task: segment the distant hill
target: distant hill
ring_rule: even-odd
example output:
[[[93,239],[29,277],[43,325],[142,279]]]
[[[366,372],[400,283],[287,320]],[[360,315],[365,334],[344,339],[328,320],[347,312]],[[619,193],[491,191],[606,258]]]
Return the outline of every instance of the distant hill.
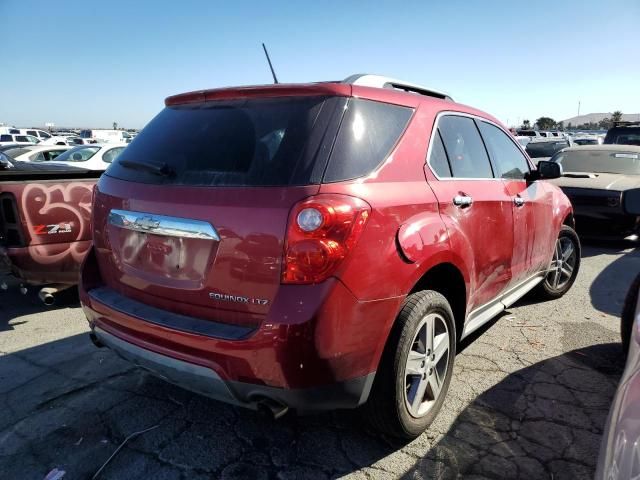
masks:
[[[566,126],[570,123],[573,125],[581,125],[587,123],[597,123],[606,118],[611,118],[612,112],[607,113],[591,113],[573,117],[568,119],[563,120],[563,124]],[[640,121],[640,112],[635,114],[622,114],[622,121]]]

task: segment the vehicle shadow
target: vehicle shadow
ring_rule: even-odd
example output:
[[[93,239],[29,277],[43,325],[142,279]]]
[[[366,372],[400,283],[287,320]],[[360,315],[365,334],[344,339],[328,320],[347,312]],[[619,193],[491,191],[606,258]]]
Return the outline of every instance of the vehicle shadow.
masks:
[[[613,395],[624,366],[618,342],[581,348],[541,362],[513,373],[478,397],[458,415],[452,426],[402,478],[409,479],[453,479],[476,475],[480,478],[565,479],[593,478],[600,445],[601,436]]]
[[[299,417],[291,414],[277,421],[258,413],[220,403],[169,384],[127,364],[106,349],[95,349],[84,333],[0,357],[0,470],[6,478],[40,479],[54,467],[65,470],[70,478],[90,478],[130,434],[158,426],[153,430],[131,439],[103,471],[100,478],[221,478],[334,478],[364,469],[373,475],[410,478],[450,478],[475,473],[492,478],[564,478],[587,478],[592,476],[600,435],[622,366],[618,344],[598,345],[569,352],[515,372],[489,388],[464,409],[443,433],[432,429],[413,442],[401,442],[378,435],[370,429],[357,412],[345,411]],[[445,411],[454,402],[451,398],[444,404]],[[454,376],[454,383],[465,380]]]
[[[38,298],[38,294],[40,287],[28,287],[27,293],[24,295],[20,293],[20,282],[13,277],[7,276],[0,276],[0,283],[5,282],[9,288],[5,291],[0,291],[0,332],[11,330],[16,326],[25,322],[13,322],[15,318],[49,310],[53,310],[76,306],[79,304],[77,289],[73,288],[56,295],[56,303],[51,306],[47,306]]]
[[[610,263],[602,270],[598,272],[589,288],[589,293],[592,305],[596,310],[612,315],[619,316],[621,312],[623,300],[627,290],[636,276],[640,271],[640,250],[634,249],[627,252],[622,256]],[[605,249],[600,247],[593,250],[593,255],[602,254],[619,254],[622,250],[612,249]]]

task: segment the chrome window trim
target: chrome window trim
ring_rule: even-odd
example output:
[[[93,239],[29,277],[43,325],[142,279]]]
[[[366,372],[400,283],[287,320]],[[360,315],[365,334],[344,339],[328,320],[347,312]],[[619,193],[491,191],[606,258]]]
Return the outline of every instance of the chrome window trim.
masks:
[[[444,116],[456,116],[467,117],[476,120],[485,122],[498,128],[506,134],[523,154],[531,172],[532,166],[529,157],[519,144],[513,139],[511,134],[505,131],[504,128],[487,118],[472,114],[450,110],[439,111],[436,117],[432,129],[429,141],[426,158],[426,164],[429,168],[431,172],[438,181],[501,181],[505,180],[510,181],[524,181],[513,179],[504,179],[500,177],[471,178],[459,177],[440,177],[433,168],[430,162],[430,157],[434,138],[434,134],[437,130],[440,119]],[[484,145],[484,139],[478,128],[478,132]],[[487,155],[493,169],[493,164],[487,150]]]
[[[220,237],[215,229],[210,223],[203,221],[141,212],[113,209],[109,212],[108,223],[115,226],[129,230],[144,233],[174,237],[185,238],[192,238],[216,241],[220,241]]]

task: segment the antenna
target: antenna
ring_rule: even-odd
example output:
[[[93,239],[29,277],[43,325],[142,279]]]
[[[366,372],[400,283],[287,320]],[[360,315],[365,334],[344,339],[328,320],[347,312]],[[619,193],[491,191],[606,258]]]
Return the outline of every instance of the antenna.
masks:
[[[276,74],[273,68],[267,49],[264,43],[262,43],[262,46],[268,62],[274,81],[275,85],[279,83],[277,79]]]

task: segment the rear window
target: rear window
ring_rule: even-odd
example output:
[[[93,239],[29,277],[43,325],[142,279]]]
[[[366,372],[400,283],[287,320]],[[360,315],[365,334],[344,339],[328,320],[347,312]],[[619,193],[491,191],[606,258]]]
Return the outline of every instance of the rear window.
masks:
[[[92,157],[100,150],[100,147],[76,147],[69,150],[56,157],[56,161],[81,162],[89,160]]]
[[[557,152],[562,149],[570,146],[568,141],[548,141],[538,142],[532,141],[525,146],[526,150],[530,157],[533,158],[550,157]]]
[[[30,152],[30,150],[26,148],[12,148],[14,149],[5,150],[4,153],[10,157],[15,158],[26,153]]]
[[[181,105],[164,108],[107,169],[107,175],[125,180],[146,183],[205,186],[280,186],[318,184],[324,177],[326,181],[339,181],[366,175],[382,163],[406,126],[413,110],[376,102],[338,97],[313,97],[257,98],[212,102],[194,105]]]

